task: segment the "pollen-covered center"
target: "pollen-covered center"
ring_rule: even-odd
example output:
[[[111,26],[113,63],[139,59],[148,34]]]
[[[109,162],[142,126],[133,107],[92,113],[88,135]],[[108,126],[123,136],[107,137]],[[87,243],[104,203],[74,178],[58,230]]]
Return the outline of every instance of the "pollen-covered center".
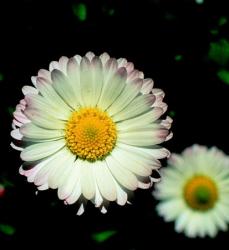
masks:
[[[102,111],[97,108],[83,108],[78,111],[74,112],[68,121],[66,126],[65,137],[67,145],[72,152],[82,159],[90,161],[101,160],[111,152],[115,145],[117,137],[117,132],[115,124],[112,120],[107,114],[107,113]]]
[[[190,207],[195,210],[204,211],[205,211],[214,207],[215,203],[218,198],[218,192],[217,188],[215,184],[209,177],[203,176],[195,176],[186,183],[184,190],[184,196],[185,200]]]

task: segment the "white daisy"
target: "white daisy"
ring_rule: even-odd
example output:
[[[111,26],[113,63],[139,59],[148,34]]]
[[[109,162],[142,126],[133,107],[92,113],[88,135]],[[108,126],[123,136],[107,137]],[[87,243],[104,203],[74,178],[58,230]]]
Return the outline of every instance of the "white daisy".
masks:
[[[160,166],[158,159],[168,157],[169,151],[156,145],[171,138],[170,128],[172,120],[168,117],[164,120],[159,119],[168,107],[163,101],[164,94],[162,90],[153,88],[153,79],[144,79],[143,73],[135,69],[133,64],[122,58],[117,60],[104,53],[98,57],[89,51],[84,57],[77,55],[72,58],[61,57],[59,61],[50,62],[49,70],[41,69],[36,77],[31,77],[34,87],[24,86],[22,90],[25,97],[20,102],[17,106],[14,115],[12,137],[17,141],[10,145],[21,152],[21,158],[24,162],[20,169],[20,173],[26,176],[29,182],[33,182],[41,191],[49,188],[58,189],[58,197],[67,204],[72,204],[77,201],[81,202],[78,214],[83,213],[85,201],[90,200],[105,213],[106,211],[105,205],[110,201],[115,201],[120,205],[124,205],[128,200],[128,191],[132,191],[138,188],[149,188],[155,179],[150,177],[153,170],[157,170]]]
[[[218,230],[227,230],[227,223],[229,223],[229,160],[223,152],[214,147],[207,149],[205,146],[194,145],[186,149],[181,155],[173,154],[172,155],[169,161],[169,166],[161,171],[162,181],[156,185],[154,196],[161,201],[157,206],[157,213],[163,217],[165,221],[175,221],[175,230],[178,232],[184,232],[185,235],[189,237],[203,237],[207,235],[213,237],[217,234]]]

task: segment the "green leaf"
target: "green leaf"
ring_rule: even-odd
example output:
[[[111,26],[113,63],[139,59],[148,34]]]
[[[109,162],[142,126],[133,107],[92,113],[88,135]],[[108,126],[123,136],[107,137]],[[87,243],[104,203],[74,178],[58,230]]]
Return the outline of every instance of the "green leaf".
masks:
[[[183,59],[183,55],[179,54],[177,55],[175,55],[174,60],[177,61],[181,61]]]
[[[10,236],[14,234],[16,230],[15,229],[14,227],[6,224],[0,224],[0,232],[4,233],[5,234]]]
[[[229,59],[229,42],[225,39],[221,39],[220,41],[216,42],[214,42],[210,43],[210,47],[209,51],[208,56],[210,60],[214,61],[220,65],[224,66],[228,63]]]
[[[220,80],[229,85],[229,71],[222,69],[218,71],[217,74]]]
[[[212,29],[211,31],[210,29],[210,33],[213,35],[218,35],[219,33],[220,32],[216,29]]]
[[[175,118],[176,112],[174,111],[170,111],[169,114],[169,116],[173,118],[174,116]]]
[[[86,5],[82,3],[77,3],[79,4],[73,4],[72,6],[72,10],[75,16],[81,21],[85,21],[87,18],[87,7]]]
[[[108,231],[103,231],[98,233],[94,233],[92,236],[92,239],[96,241],[97,243],[101,243],[107,240],[111,237],[117,233],[117,231],[113,230],[106,230]]]
[[[218,23],[219,26],[222,26],[227,23],[228,20],[227,19],[225,16],[223,16],[219,18]]]

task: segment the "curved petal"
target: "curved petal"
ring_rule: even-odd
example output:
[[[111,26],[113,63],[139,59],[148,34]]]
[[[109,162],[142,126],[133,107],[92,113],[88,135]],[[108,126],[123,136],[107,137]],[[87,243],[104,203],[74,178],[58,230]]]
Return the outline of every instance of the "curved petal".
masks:
[[[42,159],[53,154],[58,151],[65,146],[66,141],[62,139],[60,140],[55,141],[40,143],[34,144],[25,148],[21,153],[21,157],[23,161],[34,161]]]
[[[116,200],[117,196],[116,187],[114,181],[114,179],[107,166],[105,161],[98,161],[100,162],[95,162],[93,165],[93,169],[95,177],[96,182],[100,192],[103,197],[109,201],[113,201]]]
[[[117,182],[124,186],[126,188],[130,190],[135,190],[138,186],[138,181],[135,175],[121,166],[120,163],[115,160],[112,156],[113,155],[108,155],[105,160],[112,174],[115,178]]]
[[[155,100],[155,96],[150,94],[146,95],[141,95],[135,98],[129,105],[119,112],[113,116],[112,117],[113,121],[117,122],[120,121],[127,119],[132,118],[136,116],[140,115],[147,112],[152,109],[151,106]]]

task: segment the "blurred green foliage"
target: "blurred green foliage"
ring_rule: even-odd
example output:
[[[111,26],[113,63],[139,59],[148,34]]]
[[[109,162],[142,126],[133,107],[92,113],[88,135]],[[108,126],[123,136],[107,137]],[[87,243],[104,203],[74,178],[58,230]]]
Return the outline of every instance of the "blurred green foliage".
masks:
[[[229,71],[225,70],[226,69],[222,69],[218,71],[217,74],[220,80],[229,85]]]
[[[183,59],[183,55],[177,54],[179,55],[175,55],[174,60],[177,61],[181,61]]]
[[[101,243],[107,240],[111,237],[117,233],[117,231],[113,230],[106,230],[108,231],[103,231],[98,233],[94,233],[92,236],[92,239],[96,241],[97,243]]]
[[[1,232],[7,235],[12,236],[15,232],[16,231],[14,227],[10,225],[4,224],[0,224],[0,232]]]
[[[228,20],[227,19],[225,16],[223,16],[219,18],[218,23],[219,26],[222,26],[227,23]]]
[[[220,41],[216,42],[214,42],[210,43],[210,47],[208,55],[209,59],[216,62],[217,63],[222,66],[224,66],[228,63],[229,59],[229,42],[225,39],[221,39]]]
[[[87,6],[85,4],[81,3],[76,4],[76,3],[72,5],[72,9],[74,14],[78,19],[80,21],[85,21],[87,18]]]

